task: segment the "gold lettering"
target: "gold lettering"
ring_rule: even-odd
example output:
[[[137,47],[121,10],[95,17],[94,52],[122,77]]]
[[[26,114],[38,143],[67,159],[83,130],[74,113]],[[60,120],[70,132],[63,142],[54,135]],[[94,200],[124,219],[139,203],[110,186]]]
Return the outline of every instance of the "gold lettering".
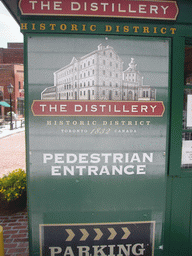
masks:
[[[40,26],[40,30],[45,30],[45,23],[41,23]]]
[[[139,26],[134,26],[133,28],[135,33],[137,33],[139,28]]]
[[[157,27],[154,27],[154,32],[152,33],[157,33]]]
[[[66,24],[61,24],[60,26],[60,30],[65,31],[67,28]]]
[[[82,31],[86,31],[86,24],[81,25],[83,26]]]
[[[121,32],[119,30],[120,26],[116,26],[116,32]]]
[[[105,28],[106,33],[107,32],[110,32],[112,30],[112,26],[108,25],[105,25],[106,30]]]
[[[28,28],[27,27],[27,23],[21,23],[21,30],[27,30]]]
[[[96,25],[91,25],[90,28],[91,31],[96,31]]]
[[[150,27],[143,27],[143,33],[150,33],[149,28]]]
[[[32,23],[32,30],[36,30],[35,25],[35,23]]]
[[[55,30],[55,28],[56,24],[50,24],[51,28],[51,30]]]
[[[71,31],[75,31],[73,30],[78,31],[77,24],[71,24]]]
[[[124,26],[123,29],[124,32],[129,32],[129,26]]]
[[[161,27],[161,32],[162,34],[166,34],[166,28],[164,26],[162,29]]]
[[[171,34],[175,34],[176,28],[170,28],[171,32]]]

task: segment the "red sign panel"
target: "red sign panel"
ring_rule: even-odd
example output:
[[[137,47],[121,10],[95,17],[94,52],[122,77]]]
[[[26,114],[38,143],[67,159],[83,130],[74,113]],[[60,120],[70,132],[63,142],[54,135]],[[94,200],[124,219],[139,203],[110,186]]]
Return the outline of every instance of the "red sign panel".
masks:
[[[165,110],[163,102],[159,101],[150,101],[146,102],[142,101],[143,102],[137,101],[79,101],[48,101],[44,100],[40,101],[34,100],[32,106],[32,111],[35,116],[149,116],[153,117],[155,116],[159,117],[163,116],[164,110]]]
[[[71,0],[67,1],[61,0],[52,0],[48,1],[38,0],[20,0],[19,5],[22,15],[44,15],[55,16],[53,15],[62,16],[82,16],[107,17],[134,18],[153,19],[176,20],[178,13],[178,7],[176,1],[146,1],[142,0],[138,1],[132,0],[119,0],[113,1],[91,0]]]

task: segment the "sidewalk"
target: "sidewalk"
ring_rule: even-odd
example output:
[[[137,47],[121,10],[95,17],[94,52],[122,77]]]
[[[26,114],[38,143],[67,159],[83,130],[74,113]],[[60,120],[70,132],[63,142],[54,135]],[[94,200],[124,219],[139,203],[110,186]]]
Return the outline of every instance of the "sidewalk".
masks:
[[[7,136],[11,135],[15,133],[21,132],[25,130],[25,125],[24,123],[20,123],[22,122],[20,121],[15,122],[17,123],[13,122],[13,130],[10,130],[10,124],[4,124],[1,126],[0,127],[0,139]],[[16,128],[15,126],[16,124]]]

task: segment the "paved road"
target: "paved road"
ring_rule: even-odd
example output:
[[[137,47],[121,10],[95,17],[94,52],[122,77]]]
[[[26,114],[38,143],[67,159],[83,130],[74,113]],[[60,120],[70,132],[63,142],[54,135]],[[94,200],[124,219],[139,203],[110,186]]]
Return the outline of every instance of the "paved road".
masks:
[[[25,134],[24,132],[20,132],[4,137],[5,138],[0,138],[0,178],[4,175],[16,169],[20,168],[26,170],[25,151]]]

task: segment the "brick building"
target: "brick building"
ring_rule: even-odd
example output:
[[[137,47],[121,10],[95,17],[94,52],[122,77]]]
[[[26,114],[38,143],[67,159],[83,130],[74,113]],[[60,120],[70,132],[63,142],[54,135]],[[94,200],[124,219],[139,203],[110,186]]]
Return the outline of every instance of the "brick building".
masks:
[[[1,100],[6,102],[10,105],[10,96],[8,92],[7,87],[10,83],[12,84],[14,88],[13,92],[11,96],[12,100],[12,111],[14,111],[17,115],[22,117],[24,113],[24,78],[23,55],[23,43],[8,43],[8,47],[6,48],[0,48],[0,74],[1,96]],[[0,118],[3,118],[6,113],[10,111],[10,109],[6,107],[4,110],[2,106],[0,109]]]

